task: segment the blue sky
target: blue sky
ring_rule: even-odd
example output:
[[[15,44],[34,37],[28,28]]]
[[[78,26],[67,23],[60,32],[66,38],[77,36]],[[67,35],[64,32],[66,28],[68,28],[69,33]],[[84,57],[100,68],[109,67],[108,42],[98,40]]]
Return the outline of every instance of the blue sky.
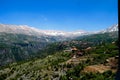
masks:
[[[101,30],[118,23],[118,1],[116,0],[0,0],[0,23],[5,24],[25,25],[32,26],[30,27],[35,27],[40,29],[51,30],[55,30],[72,31],[80,30],[91,31],[96,31]]]

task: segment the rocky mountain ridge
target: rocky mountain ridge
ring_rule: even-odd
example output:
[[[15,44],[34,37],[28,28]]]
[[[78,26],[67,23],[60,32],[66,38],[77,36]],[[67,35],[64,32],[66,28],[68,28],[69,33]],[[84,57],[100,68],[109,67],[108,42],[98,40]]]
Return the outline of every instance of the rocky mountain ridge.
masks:
[[[61,31],[53,30],[42,30],[32,27],[25,25],[12,25],[0,24],[0,32],[11,33],[23,34],[37,36],[58,36],[69,37],[73,37],[85,35],[97,33],[103,33],[107,32],[118,31],[118,24],[114,25],[113,26],[101,31],[95,32],[91,32],[82,30],[70,32]]]

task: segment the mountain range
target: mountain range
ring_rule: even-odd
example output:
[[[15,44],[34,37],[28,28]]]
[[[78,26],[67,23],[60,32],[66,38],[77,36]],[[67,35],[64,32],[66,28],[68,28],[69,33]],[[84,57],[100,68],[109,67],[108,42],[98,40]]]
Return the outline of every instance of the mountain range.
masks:
[[[60,31],[54,30],[44,30],[36,29],[36,28],[25,25],[12,25],[0,24],[0,32],[10,33],[19,34],[23,34],[28,35],[39,36],[37,37],[42,36],[58,36],[69,37],[73,37],[85,35],[97,33],[102,33],[109,32],[118,31],[118,24],[112,26],[104,30],[103,30],[96,32],[91,32],[82,30],[71,32]]]

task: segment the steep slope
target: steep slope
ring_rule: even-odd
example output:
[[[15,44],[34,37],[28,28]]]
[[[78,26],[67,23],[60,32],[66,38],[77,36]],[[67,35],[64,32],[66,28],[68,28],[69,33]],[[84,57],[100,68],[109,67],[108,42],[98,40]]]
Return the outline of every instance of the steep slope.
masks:
[[[0,33],[0,65],[4,65],[10,63],[18,61],[21,61],[29,59],[39,55],[39,56],[43,54],[43,53],[38,52],[40,53],[38,54],[37,55],[38,51],[39,51],[43,49],[50,43],[56,42],[56,39],[54,37],[50,37],[42,36],[38,38],[39,37],[34,36],[30,36],[22,34],[18,34],[6,33]]]

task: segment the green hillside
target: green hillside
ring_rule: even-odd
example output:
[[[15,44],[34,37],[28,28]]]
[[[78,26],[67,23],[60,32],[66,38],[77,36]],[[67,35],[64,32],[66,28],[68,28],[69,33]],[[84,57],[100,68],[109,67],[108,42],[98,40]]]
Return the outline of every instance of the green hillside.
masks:
[[[118,67],[117,68],[118,62],[118,43],[117,36],[112,36],[110,35],[115,33],[109,33],[111,34],[106,33],[108,34],[98,34],[85,37],[69,41],[58,42],[52,43],[48,45],[44,48],[40,50],[36,53],[36,57],[28,60],[29,61],[23,61],[15,62],[11,64],[1,67],[0,72],[0,80],[114,80],[116,71]],[[83,53],[83,55],[75,57],[74,59],[74,55],[78,55],[69,50],[74,46],[75,47]],[[0,48],[2,49],[7,48],[7,47],[3,47],[6,45],[4,45]],[[8,48],[9,48],[8,44],[7,43]],[[20,55],[23,56],[25,55]]]
[[[51,80],[55,79],[64,80],[69,80],[69,78],[73,78],[73,80],[89,80],[87,79],[96,80],[102,80],[100,79],[107,80],[113,80],[115,76],[115,72],[112,72],[112,70],[116,70],[117,68],[117,64],[116,67],[114,69],[110,68],[111,69],[102,73],[96,72],[98,73],[84,73],[82,70],[87,66],[92,65],[107,64],[106,59],[108,59],[112,57],[114,57],[118,55],[118,50],[116,45],[114,44],[108,43],[110,44],[103,45],[105,46],[101,45],[97,46],[97,48],[90,51],[88,55],[88,53],[84,53],[84,55],[80,57],[77,64],[76,63],[75,65],[76,61],[70,62],[72,63],[68,63],[66,62],[73,58],[71,56],[72,53],[70,52],[64,52],[62,51],[54,53],[56,54],[49,55],[46,57],[42,59],[34,59],[30,61],[18,63],[14,63],[10,65],[6,68],[0,70],[0,80],[5,80],[3,79],[10,80],[44,80]],[[109,51],[107,52],[104,54],[105,51]],[[81,60],[84,58],[86,60]],[[77,58],[76,59],[77,61]]]

